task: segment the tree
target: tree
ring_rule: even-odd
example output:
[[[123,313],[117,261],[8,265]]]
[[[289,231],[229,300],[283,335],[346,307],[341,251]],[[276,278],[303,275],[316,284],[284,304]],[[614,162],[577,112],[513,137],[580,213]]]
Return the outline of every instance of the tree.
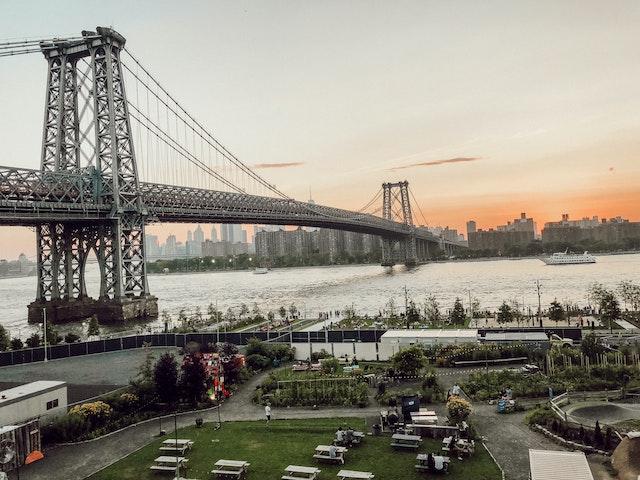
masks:
[[[13,350],[19,350],[24,348],[24,345],[21,339],[19,338],[13,338],[10,343],[10,348]]]
[[[599,421],[596,421],[596,422],[594,430],[594,442],[596,447],[602,447],[604,439],[602,433]]]
[[[260,317],[261,315],[261,311],[257,303],[255,301],[252,308],[252,314],[254,318],[256,317]]]
[[[582,337],[580,345],[581,353],[594,362],[598,355],[604,351],[604,347],[598,342],[598,337],[594,333],[590,333]]]
[[[434,326],[440,324],[442,320],[442,316],[440,312],[439,305],[435,296],[430,295],[425,298],[424,308],[425,318],[430,325]]]
[[[405,319],[406,325],[408,329],[412,324],[420,322],[420,314],[413,300],[411,300],[408,304]]]
[[[154,368],[154,382],[155,390],[160,400],[165,403],[172,404],[177,400],[177,398],[178,365],[174,355],[170,353],[164,353],[157,361]]]
[[[289,307],[289,311],[291,318],[295,318],[298,313],[298,311],[297,307],[293,304],[292,303]]]
[[[178,314],[178,321],[183,329],[187,328],[188,318],[186,314],[184,309],[180,309],[179,313]]]
[[[447,408],[449,420],[455,423],[459,423],[467,419],[471,412],[471,404],[466,400],[456,395],[452,395],[447,402],[446,406]]]
[[[58,332],[53,326],[52,324],[48,322],[46,326],[46,341],[47,345],[55,345],[59,344],[62,340],[62,339]]]
[[[427,361],[422,348],[415,346],[398,351],[391,359],[394,370],[402,375],[409,376],[417,375],[420,370],[426,365]]]
[[[87,336],[91,337],[92,336],[99,336],[100,334],[100,330],[98,321],[97,317],[94,315],[90,318],[87,331]]]
[[[274,321],[275,317],[275,316],[274,312],[270,310],[267,314],[267,318],[271,324]]]
[[[0,325],[0,351],[5,351],[9,349],[10,345],[10,338],[8,332],[4,326]]]
[[[209,387],[205,366],[200,353],[185,354],[181,368],[180,384],[181,390],[185,399],[195,405],[202,400]]]
[[[628,280],[626,280],[619,283],[618,289],[618,293],[624,302],[626,308],[627,303],[631,306],[632,310],[637,311],[640,305],[640,285]]]
[[[456,297],[453,308],[450,315],[450,320],[453,325],[464,325],[466,317],[462,303],[461,299],[458,297]]]
[[[169,325],[171,322],[171,318],[167,310],[163,310],[161,315],[161,319],[163,323],[164,327],[164,333],[168,333],[169,329]]]
[[[287,315],[287,311],[285,307],[283,306],[281,306],[278,311],[280,316],[283,320],[285,319]]]
[[[249,312],[249,310],[246,304],[244,303],[242,303],[240,307],[239,314],[239,318],[242,320]]]
[[[224,318],[225,322],[227,322],[229,324],[233,324],[235,321],[236,320],[234,312],[232,308],[230,306],[225,313]]]
[[[565,312],[561,304],[555,299],[551,303],[549,309],[549,319],[555,321],[556,323],[561,320],[565,319]]]
[[[513,322],[514,316],[513,311],[510,305],[505,302],[499,307],[497,315],[497,323],[509,323]]]
[[[34,333],[29,337],[27,338],[26,343],[27,347],[31,348],[35,348],[40,346],[41,342],[41,339],[39,334],[38,333]]]
[[[614,292],[607,289],[599,284],[594,284],[591,289],[591,294],[598,303],[600,320],[602,324],[607,325],[607,323],[612,331],[614,321],[620,318],[621,312],[619,304]]]

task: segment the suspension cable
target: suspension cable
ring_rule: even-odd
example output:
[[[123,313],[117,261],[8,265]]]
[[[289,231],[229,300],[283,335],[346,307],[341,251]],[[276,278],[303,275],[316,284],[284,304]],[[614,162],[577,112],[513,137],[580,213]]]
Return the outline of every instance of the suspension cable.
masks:
[[[205,133],[214,144],[212,144],[213,147],[219,149],[222,154],[237,167],[258,182],[265,186],[271,191],[284,198],[289,198],[288,196],[269,183],[236,157],[223,145],[206,129],[178,102],[167,91],[139,61],[125,46],[124,50],[130,57],[146,74],[154,83],[189,119]],[[136,74],[124,64],[128,71],[133,75]],[[174,114],[178,113],[172,110]],[[200,133],[199,136],[203,137]]]
[[[429,225],[422,211],[420,205],[417,201],[413,193],[411,188],[410,188],[408,189],[413,200],[415,205],[417,206],[418,210],[420,213],[425,226]]]

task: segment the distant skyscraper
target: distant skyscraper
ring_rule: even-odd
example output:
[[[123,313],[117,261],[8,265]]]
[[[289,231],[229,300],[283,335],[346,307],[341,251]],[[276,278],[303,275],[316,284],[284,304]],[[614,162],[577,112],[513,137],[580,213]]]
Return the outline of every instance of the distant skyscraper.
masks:
[[[477,231],[477,225],[475,221],[474,220],[470,220],[466,222],[467,239],[469,234],[469,233],[473,233]]]
[[[187,241],[189,242],[193,241],[193,235],[190,229],[187,233]]]
[[[211,239],[210,237],[211,242],[215,242],[214,243],[218,241],[218,237],[217,230],[215,225],[213,225],[211,231]]]

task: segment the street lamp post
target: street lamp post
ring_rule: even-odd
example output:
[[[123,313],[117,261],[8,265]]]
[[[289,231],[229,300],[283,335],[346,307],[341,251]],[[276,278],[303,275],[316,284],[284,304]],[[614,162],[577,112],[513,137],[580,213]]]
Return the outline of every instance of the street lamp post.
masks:
[[[44,342],[44,360],[45,364],[48,360],[47,355],[47,315],[46,306],[44,306],[43,309],[43,322],[44,332],[43,336]]]

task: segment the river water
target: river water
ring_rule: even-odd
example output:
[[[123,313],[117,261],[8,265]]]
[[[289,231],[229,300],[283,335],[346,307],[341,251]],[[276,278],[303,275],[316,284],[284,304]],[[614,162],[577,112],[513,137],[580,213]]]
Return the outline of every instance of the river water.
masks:
[[[555,298],[563,302],[587,305],[589,286],[596,281],[613,288],[622,280],[640,281],[640,254],[597,256],[597,264],[549,266],[537,259],[470,261],[458,261],[427,264],[411,270],[398,266],[391,270],[374,265],[342,266],[278,269],[263,275],[256,275],[246,271],[161,275],[149,276],[150,291],[159,298],[159,308],[175,316],[182,307],[191,312],[199,305],[204,313],[211,302],[224,312],[229,307],[237,309],[244,302],[251,308],[254,302],[264,311],[293,303],[309,318],[317,318],[318,312],[341,309],[351,304],[359,314],[376,314],[393,297],[397,306],[404,306],[404,286],[416,303],[422,303],[426,295],[435,295],[444,311],[451,307],[456,296],[462,297],[466,308],[469,293],[480,301],[481,308],[496,309],[503,300],[516,300],[535,311],[537,304],[536,280],[540,280],[543,309]],[[35,327],[27,325],[27,306],[36,296],[36,277],[0,279],[1,323],[8,328],[13,336],[26,337]],[[98,266],[89,264],[87,268],[87,288],[93,296],[98,290]]]

